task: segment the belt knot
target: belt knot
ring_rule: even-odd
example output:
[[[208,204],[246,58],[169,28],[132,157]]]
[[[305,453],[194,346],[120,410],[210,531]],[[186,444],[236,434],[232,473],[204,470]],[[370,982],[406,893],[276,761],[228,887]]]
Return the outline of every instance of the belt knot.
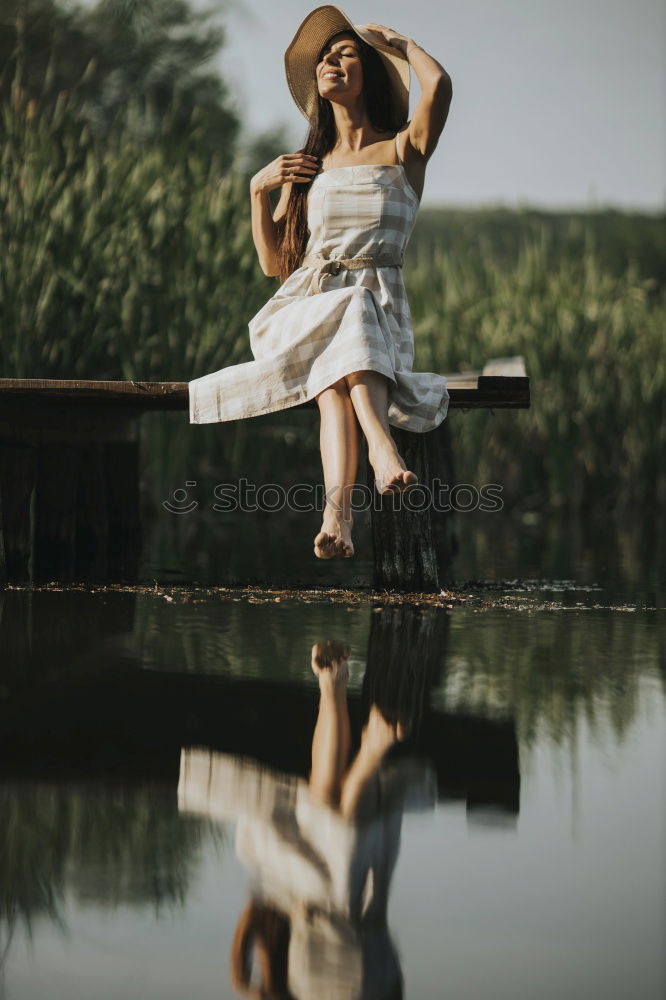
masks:
[[[377,255],[363,254],[348,258],[329,258],[320,253],[309,254],[303,258],[301,266],[309,266],[314,268],[314,273],[306,294],[312,294],[322,291],[321,282],[324,275],[329,274],[335,275],[339,274],[342,268],[352,270],[370,267],[403,267],[403,256],[395,251],[387,251]]]

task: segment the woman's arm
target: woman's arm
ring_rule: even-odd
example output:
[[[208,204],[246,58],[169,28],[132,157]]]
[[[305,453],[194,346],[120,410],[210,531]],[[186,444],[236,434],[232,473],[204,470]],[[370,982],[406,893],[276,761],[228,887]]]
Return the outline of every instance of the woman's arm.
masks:
[[[452,80],[444,67],[413,40],[379,24],[369,24],[365,26],[380,36],[383,42],[400,50],[408,60],[416,75],[421,89],[421,96],[415,108],[407,129],[407,136],[403,158],[407,164],[420,159],[424,166],[434,150],[446,122],[452,97]]]
[[[262,270],[266,276],[272,277],[277,274],[277,230],[276,221],[272,214],[272,209],[268,190],[250,185],[251,203],[252,234]],[[282,192],[276,215],[284,198],[286,184]]]
[[[317,159],[314,155],[299,153],[281,155],[258,172],[250,181],[253,238],[263,272],[271,278],[278,275],[277,252],[277,231],[276,222],[284,215],[293,183],[307,183],[317,171]],[[272,216],[269,192],[282,185],[281,197]]]
[[[419,81],[421,88],[421,97],[416,105],[408,126],[404,154],[405,162],[418,158],[427,161],[433,153],[446,122],[452,97],[452,84],[450,76],[440,64],[412,40],[410,39],[405,51]]]

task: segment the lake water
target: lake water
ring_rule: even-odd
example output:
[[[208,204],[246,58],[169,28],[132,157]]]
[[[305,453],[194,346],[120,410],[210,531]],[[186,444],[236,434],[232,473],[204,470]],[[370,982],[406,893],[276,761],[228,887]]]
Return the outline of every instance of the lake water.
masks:
[[[659,572],[633,576],[637,547],[582,550],[547,539],[512,543],[509,535],[476,540],[458,588],[416,603],[364,590],[325,590],[314,581],[306,591],[235,589],[224,585],[172,586],[169,569],[154,552],[142,586],[7,588],[0,593],[0,733],[2,840],[0,855],[0,996],[9,1000],[81,998],[234,998],[231,955],[239,925],[251,915],[277,983],[282,975],[296,997],[525,998],[660,999],[664,994],[664,881],[666,723],[663,578]],[[335,695],[334,736],[317,746],[317,766],[339,768],[343,712],[350,714],[352,769],[344,796],[359,787],[358,806],[325,803],[308,781],[320,692],[310,664],[312,645],[333,638],[349,645],[349,680]],[[260,975],[259,951],[253,952],[251,975]],[[359,749],[360,734],[369,712],[372,722]]]
[[[665,564],[662,535],[648,517],[560,521],[534,512],[459,515],[460,552],[437,595],[401,595],[373,591],[369,515],[359,516],[354,560],[317,561],[311,551],[318,515],[260,511],[231,516],[213,510],[213,484],[247,466],[256,482],[318,480],[315,426],[257,425],[250,449],[243,432],[211,440],[220,461],[190,457],[191,438],[167,435],[147,451],[163,464],[142,484],[146,539],[135,584],[11,586],[0,589],[0,992],[2,1000],[225,998],[239,996],[242,978],[272,980],[274,996],[491,1000],[660,998],[664,995],[666,768]],[[319,687],[311,666],[312,647],[331,639],[349,646],[349,679]],[[164,506],[186,483],[196,506],[184,514]],[[277,432],[293,435],[293,469],[276,449]]]

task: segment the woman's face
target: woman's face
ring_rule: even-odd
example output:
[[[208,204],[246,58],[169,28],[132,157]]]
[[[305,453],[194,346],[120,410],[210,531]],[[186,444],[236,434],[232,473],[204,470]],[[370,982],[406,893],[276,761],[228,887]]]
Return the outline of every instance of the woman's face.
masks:
[[[332,37],[322,49],[316,71],[318,89],[321,96],[327,99],[347,104],[361,95],[363,86],[362,66],[357,43],[353,35],[348,32],[340,32]]]

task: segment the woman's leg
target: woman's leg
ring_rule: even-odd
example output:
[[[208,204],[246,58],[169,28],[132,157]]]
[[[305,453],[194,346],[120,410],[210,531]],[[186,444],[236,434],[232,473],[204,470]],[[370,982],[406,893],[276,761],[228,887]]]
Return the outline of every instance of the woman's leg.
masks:
[[[367,440],[368,452],[368,459],[373,469],[379,493],[401,491],[417,482],[416,474],[408,469],[398,452],[390,432],[388,420],[388,391],[389,379],[377,372],[368,370],[355,372],[345,377],[349,390],[349,396],[359,423]]]
[[[369,819],[376,813],[380,805],[378,772],[384,757],[389,749],[396,741],[404,739],[404,731],[401,723],[389,723],[377,706],[372,704],[368,720],[363,730],[360,748],[350,767],[343,778],[340,796],[340,812],[347,818],[361,821]]]
[[[320,558],[329,558],[341,555],[349,558],[354,552],[351,536],[353,521],[351,506],[353,488],[356,482],[358,464],[360,428],[349,395],[349,391],[343,378],[319,394],[316,398],[320,411],[320,442],[326,499],[322,527],[314,542],[314,553]]]
[[[338,806],[340,798],[341,779],[348,763],[350,748],[350,730],[347,700],[348,655],[340,655],[327,666],[321,667],[321,644],[316,644],[312,647],[311,666],[319,681],[320,697],[318,716],[313,736],[310,787],[313,796],[331,806]]]

